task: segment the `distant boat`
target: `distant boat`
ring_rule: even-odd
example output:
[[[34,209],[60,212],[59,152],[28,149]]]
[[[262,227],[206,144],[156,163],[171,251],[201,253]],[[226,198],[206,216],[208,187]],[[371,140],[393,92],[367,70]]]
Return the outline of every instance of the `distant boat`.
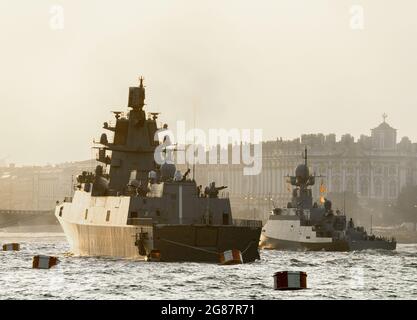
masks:
[[[307,149],[305,149],[305,162],[297,167],[295,172],[295,176],[290,176],[289,181],[294,187],[292,191],[292,199],[285,208],[275,208],[269,217],[262,231],[260,244],[261,248],[283,250],[342,251],[346,251],[370,249],[377,249],[396,250],[396,242],[394,238],[390,240],[372,235],[368,235],[363,227],[355,227],[352,219],[347,223],[346,216],[338,210],[334,213],[331,201],[323,199],[323,204],[313,203],[312,191],[310,187],[315,184],[315,176],[310,174],[307,160]]]

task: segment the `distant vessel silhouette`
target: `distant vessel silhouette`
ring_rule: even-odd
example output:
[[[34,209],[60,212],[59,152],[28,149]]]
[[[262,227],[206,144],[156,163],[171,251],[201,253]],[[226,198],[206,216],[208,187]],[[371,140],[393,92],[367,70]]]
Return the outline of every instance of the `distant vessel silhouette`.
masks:
[[[340,211],[333,212],[331,201],[325,199],[324,204],[320,205],[313,203],[311,186],[315,185],[315,175],[310,175],[306,147],[304,158],[304,163],[296,167],[295,176],[290,176],[289,181],[294,187],[292,193],[292,201],[288,203],[287,208],[275,208],[262,229],[260,247],[268,249],[299,250],[297,249],[308,250],[345,251],[371,249],[382,249],[393,250],[397,247],[395,239],[390,240],[372,235],[368,235],[363,227],[355,227],[352,219],[347,223],[346,216]]]

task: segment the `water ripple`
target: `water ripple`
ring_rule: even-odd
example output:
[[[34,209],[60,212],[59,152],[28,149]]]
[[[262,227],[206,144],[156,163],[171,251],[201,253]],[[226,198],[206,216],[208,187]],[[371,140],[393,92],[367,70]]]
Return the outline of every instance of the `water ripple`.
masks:
[[[21,252],[0,252],[0,277],[2,281],[0,292],[0,299],[388,299],[417,299],[417,283],[415,279],[415,270],[417,266],[417,244],[399,245],[395,252],[372,250],[344,253],[332,252],[298,252],[265,250],[261,252],[261,261],[237,266],[222,266],[211,264],[185,263],[155,263],[149,262],[72,256],[68,254],[69,249],[65,240],[59,238],[52,241],[28,238],[21,242]],[[308,272],[307,279],[309,290],[293,291],[273,291],[273,273],[284,270]],[[32,258],[35,254],[50,254],[58,256],[61,262],[55,267],[49,270],[35,270],[31,268]]]

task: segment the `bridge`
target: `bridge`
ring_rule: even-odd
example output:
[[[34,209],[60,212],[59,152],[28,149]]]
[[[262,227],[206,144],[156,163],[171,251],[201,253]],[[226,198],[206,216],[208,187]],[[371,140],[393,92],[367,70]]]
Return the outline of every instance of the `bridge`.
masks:
[[[54,225],[58,223],[53,210],[8,210],[2,209],[0,212],[0,228],[4,228],[14,226],[42,225]]]

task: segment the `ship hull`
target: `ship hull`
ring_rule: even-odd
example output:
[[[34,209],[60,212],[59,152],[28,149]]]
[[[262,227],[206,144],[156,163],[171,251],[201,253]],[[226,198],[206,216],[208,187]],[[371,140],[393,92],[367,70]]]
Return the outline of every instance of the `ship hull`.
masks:
[[[339,240],[341,241],[321,242],[317,243],[313,242],[304,242],[288,240],[271,238],[272,237],[262,236],[261,239],[261,247],[264,249],[278,250],[301,251],[349,251],[349,245],[347,241]]]
[[[379,250],[377,249],[386,250],[395,250],[396,248],[396,242],[391,241],[377,240],[355,240],[349,242],[349,250],[351,251],[366,250]]]
[[[161,261],[171,262],[176,261],[205,262],[211,262],[218,263],[220,254],[228,250],[235,249],[240,250],[242,254],[242,259],[244,263],[251,262],[260,259],[258,247],[261,230],[261,228],[253,227],[213,225],[158,225],[153,228],[153,247],[161,252]]]
[[[75,223],[59,219],[60,222],[65,234],[72,253],[79,256],[98,256],[120,258],[139,259],[144,260],[143,256],[139,255],[138,249],[135,245],[135,237],[139,229],[132,226],[106,226],[82,224]]]
[[[379,249],[384,250],[396,250],[396,243],[387,241],[377,240],[333,240],[332,242],[320,243],[302,242],[271,238],[266,236],[261,236],[261,247],[264,249],[298,251],[296,250],[307,251],[340,251],[344,252],[348,251],[375,250]]]
[[[354,234],[353,236],[338,232],[337,238],[330,235],[326,237],[319,236],[312,226],[301,225],[299,218],[295,216],[273,216],[266,224],[263,229],[260,243],[260,247],[265,249],[286,250],[324,251],[351,251],[373,249],[395,250],[397,242],[373,238],[366,239],[362,237]]]
[[[198,262],[219,263],[219,255],[225,251],[238,248],[242,253],[243,263],[251,262],[260,259],[258,245],[261,228],[231,226],[195,225],[178,225],[108,226],[79,224],[59,219],[73,254],[80,256],[91,256],[134,259],[143,260],[147,258],[152,251],[159,251],[158,261],[165,262]],[[147,254],[140,255],[137,240],[140,233],[146,233],[146,239],[142,242]]]

